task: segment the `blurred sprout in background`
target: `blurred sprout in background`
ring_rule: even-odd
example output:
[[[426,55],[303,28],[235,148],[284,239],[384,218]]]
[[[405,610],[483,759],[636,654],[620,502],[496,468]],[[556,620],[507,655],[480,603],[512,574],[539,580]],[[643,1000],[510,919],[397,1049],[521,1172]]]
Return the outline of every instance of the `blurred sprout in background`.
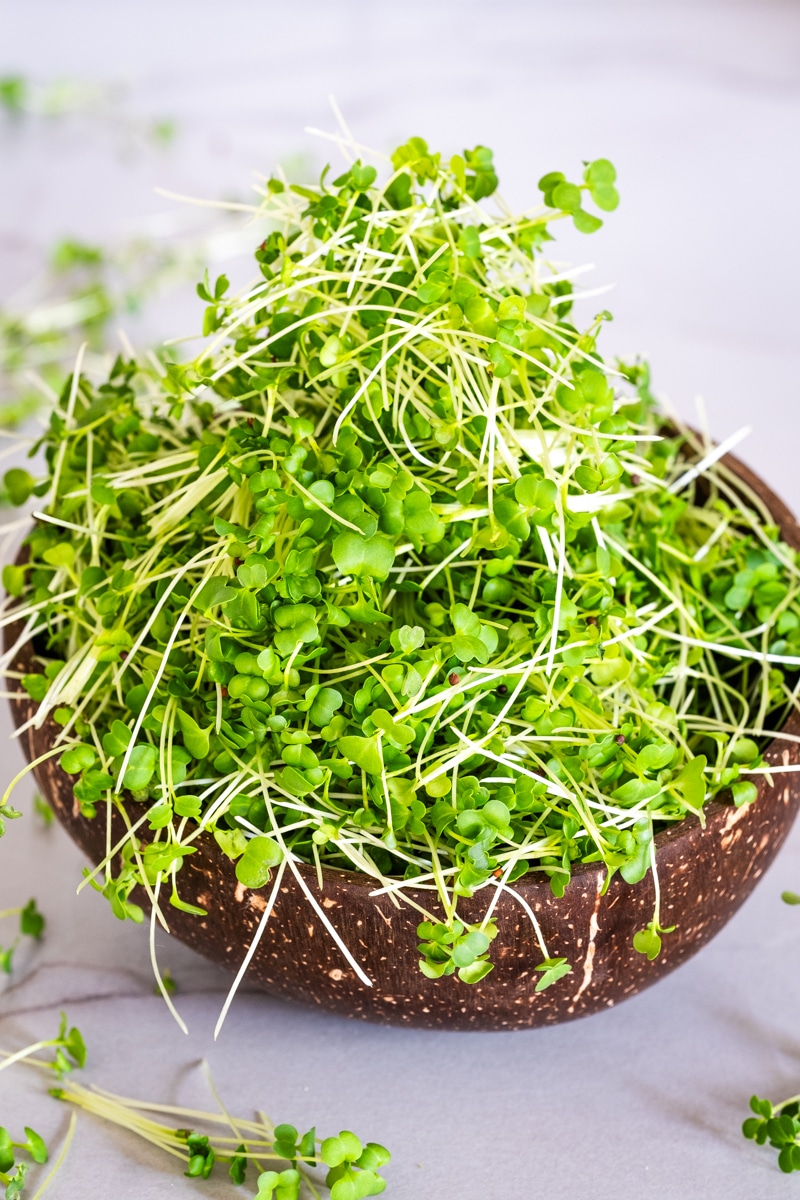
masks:
[[[44,251],[31,278],[10,294],[0,289],[0,432],[20,431],[56,398],[82,344],[86,344],[83,369],[91,376],[105,372],[113,355],[126,347],[126,334],[133,329],[158,327],[157,306],[168,303],[172,312],[194,294],[194,283],[207,265],[230,260],[251,249],[259,234],[245,227],[241,212],[220,208],[203,209],[173,204],[167,212],[148,217],[135,232],[101,244],[63,235]],[[142,118],[127,111],[123,86],[84,84],[69,79],[40,85],[14,74],[0,78],[0,136],[25,137],[50,121],[57,136],[68,137],[71,121],[87,122],[112,131],[116,146],[123,152],[156,150],[168,154],[180,136],[176,123],[166,118]],[[20,457],[19,438],[14,438],[0,450],[5,459]],[[173,347],[169,357],[179,356],[179,347]]]

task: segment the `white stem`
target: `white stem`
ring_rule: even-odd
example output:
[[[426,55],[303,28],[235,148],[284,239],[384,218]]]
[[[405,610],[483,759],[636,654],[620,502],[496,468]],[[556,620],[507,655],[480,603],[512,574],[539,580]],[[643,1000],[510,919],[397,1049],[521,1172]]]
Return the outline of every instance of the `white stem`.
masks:
[[[285,858],[279,866],[276,874],[276,878],[266,906],[250,945],[225,1000],[214,1030],[214,1040],[218,1038],[235,995],[255,953],[275,904],[281,885],[287,861]]]

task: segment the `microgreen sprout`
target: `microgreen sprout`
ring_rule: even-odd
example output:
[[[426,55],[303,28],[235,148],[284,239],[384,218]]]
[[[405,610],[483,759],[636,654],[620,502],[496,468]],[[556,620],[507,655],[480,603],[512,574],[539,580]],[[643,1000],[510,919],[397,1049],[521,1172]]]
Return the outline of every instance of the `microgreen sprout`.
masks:
[[[19,811],[10,806],[7,802],[0,801],[0,837],[6,832],[6,820],[18,819],[21,815]]]
[[[0,1184],[5,1185],[5,1200],[15,1200],[22,1195],[26,1183],[30,1164],[23,1159],[19,1160],[20,1151],[35,1164],[45,1164],[48,1159],[48,1151],[45,1143],[41,1136],[28,1126],[24,1127],[24,1141],[13,1140],[9,1131],[0,1125]]]
[[[16,1052],[8,1052],[0,1050],[0,1072],[19,1062],[28,1061],[34,1066],[54,1073],[58,1079],[62,1079],[77,1068],[85,1067],[87,1053],[85,1043],[80,1031],[76,1026],[69,1027],[66,1015],[62,1012],[58,1032],[54,1038],[36,1042]],[[44,1050],[56,1050],[52,1059],[42,1059],[34,1057]]]
[[[35,899],[31,899],[24,907],[0,910],[0,920],[18,916],[20,936],[30,937],[38,941],[42,938],[46,923],[45,917],[39,912]],[[12,971],[12,962],[14,953],[21,939],[17,937],[10,947],[5,949],[0,945],[0,970],[10,975]]]
[[[416,137],[395,150],[387,178],[352,153],[342,175],[309,188],[276,176],[259,184],[255,212],[273,225],[255,252],[257,277],[237,294],[224,276],[202,280],[203,340],[193,360],[160,364],[120,357],[99,386],[75,367],[43,436],[46,476],[7,480],[9,495],[47,491],[22,562],[7,568],[5,622],[21,622],[38,658],[21,685],[38,706],[29,724],[59,726],[54,746],[85,818],[118,808],[130,833],[86,879],[108,898],[118,918],[144,918],[131,893],[140,884],[152,908],[151,943],[163,899],[181,909],[181,865],[208,833],[234,863],[242,887],[275,889],[274,874],[304,862],[358,870],[401,902],[407,887],[431,896],[420,927],[421,970],[475,984],[491,970],[492,907],[531,869],[545,874],[556,897],[563,895],[575,863],[597,863],[634,885],[655,869],[654,836],[728,788],[739,806],[754,800],[764,747],[796,703],[794,680],[800,661],[800,567],[763,504],[689,429],[664,429],[644,363],[607,363],[598,345],[606,310],[578,325],[571,316],[583,293],[545,257],[552,227],[563,218],[590,233],[617,201],[614,168],[603,158],[587,165],[578,184],[552,172],[540,181],[544,204],[517,217],[499,200],[492,153],[482,146],[445,160]],[[556,984],[570,964],[550,955],[532,909],[525,907],[540,954],[538,990]],[[666,934],[656,910],[634,945],[652,959]],[[468,927],[459,917],[458,902],[481,891],[487,898],[485,921]],[[350,964],[370,983],[308,888],[304,890]]]

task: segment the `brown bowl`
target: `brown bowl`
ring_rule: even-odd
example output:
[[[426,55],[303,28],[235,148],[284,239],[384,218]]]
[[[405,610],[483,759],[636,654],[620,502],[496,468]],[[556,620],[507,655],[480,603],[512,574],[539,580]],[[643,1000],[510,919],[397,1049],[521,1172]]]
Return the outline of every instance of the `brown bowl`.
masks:
[[[407,905],[396,906],[387,896],[370,897],[375,881],[357,873],[325,867],[321,890],[313,867],[298,867],[307,886],[371,981],[371,988],[359,980],[288,871],[249,968],[248,978],[273,993],[354,1017],[392,1024],[457,1029],[516,1029],[561,1022],[601,1010],[643,990],[688,959],[716,934],[746,899],[788,835],[800,804],[800,774],[790,773],[773,786],[761,775],[756,802],[742,808],[714,800],[705,807],[705,828],[692,816],[658,834],[655,841],[663,924],[677,926],[664,940],[661,955],[652,962],[634,950],[631,937],[651,919],[655,895],[651,875],[633,888],[616,875],[603,896],[604,868],[595,864],[576,864],[563,898],[553,898],[547,878],[533,872],[515,884],[516,891],[535,912],[551,955],[567,957],[573,971],[537,995],[535,966],[542,959],[529,918],[515,897],[503,893],[494,910],[500,932],[491,950],[495,968],[480,984],[466,986],[453,977],[430,981],[419,973],[416,927],[420,916]],[[184,860],[180,876],[180,897],[209,911],[205,919],[164,907],[170,931],[182,941],[233,972],[239,968],[265,909],[271,888],[247,890],[236,879],[234,867],[209,834],[197,840],[198,852]],[[106,853],[105,821],[82,818],[69,779],[53,757],[34,770],[39,786],[65,828],[94,864]],[[724,461],[766,504],[787,543],[800,550],[800,528],[786,506],[739,461],[728,455]],[[50,749],[58,727],[48,720],[40,730],[29,728],[20,740],[30,761]],[[800,762],[800,744],[773,740],[765,755],[767,763],[782,765]],[[481,920],[488,901],[484,894],[459,903],[459,916],[471,923]],[[10,702],[17,726],[28,720],[37,706],[22,691]],[[11,668],[25,673],[33,669],[34,649],[29,643],[20,649]],[[430,909],[434,893],[408,888],[410,898]],[[800,736],[800,719],[795,712],[784,731]],[[114,841],[124,836],[123,819],[114,814]],[[5,648],[13,646],[20,629],[6,628]],[[146,907],[141,888],[134,898]]]

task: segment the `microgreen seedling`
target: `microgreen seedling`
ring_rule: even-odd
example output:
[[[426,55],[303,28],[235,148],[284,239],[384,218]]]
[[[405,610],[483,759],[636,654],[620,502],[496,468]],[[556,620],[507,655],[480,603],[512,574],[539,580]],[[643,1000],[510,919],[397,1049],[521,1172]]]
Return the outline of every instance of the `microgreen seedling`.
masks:
[[[758,1145],[768,1144],[778,1151],[778,1165],[786,1174],[800,1169],[800,1097],[792,1097],[778,1105],[754,1095],[750,1101],[750,1108],[755,1115],[744,1121],[742,1131],[745,1137],[756,1141]]]
[[[0,910],[0,920],[13,917],[18,917],[20,935],[30,937],[36,940],[41,940],[46,922],[45,918],[38,910],[35,899],[31,899],[24,907]],[[19,936],[7,950],[0,946],[0,970],[10,975],[12,971],[13,957],[20,940]]]
[[[14,1141],[9,1131],[0,1125],[0,1184],[5,1185],[5,1200],[15,1200],[23,1194],[30,1166],[24,1159],[18,1161],[18,1153],[22,1153],[34,1164],[41,1165],[48,1161],[48,1152],[44,1140],[31,1128],[25,1125],[23,1141]]]
[[[53,823],[54,817],[53,811],[49,804],[37,793],[33,798],[34,811],[44,827],[47,828]]]
[[[85,1043],[80,1031],[76,1026],[69,1027],[66,1015],[62,1013],[57,1034],[54,1038],[40,1041],[13,1053],[0,1051],[0,1072],[19,1062],[31,1060],[36,1066],[53,1072],[57,1078],[62,1079],[74,1070],[85,1066],[87,1053]],[[35,1057],[41,1050],[55,1050],[53,1059],[42,1060]]]
[[[15,1052],[0,1051],[0,1070],[22,1063],[55,1076],[60,1080],[77,1068],[83,1068],[86,1060],[86,1046],[77,1027],[68,1027],[67,1017],[62,1013],[58,1032],[55,1038],[39,1041]],[[49,1161],[49,1153],[45,1140],[30,1126],[24,1126],[24,1140],[14,1140],[8,1129],[0,1125],[0,1184],[5,1185],[5,1200],[19,1200],[25,1190],[31,1164],[42,1165]],[[59,1171],[69,1149],[75,1129],[75,1116],[73,1112],[67,1133],[49,1173],[36,1190],[34,1200],[43,1194]],[[32,900],[21,912],[38,928],[35,904]],[[53,1059],[36,1057],[44,1050],[56,1050]],[[20,1153],[26,1157],[20,1159]]]

